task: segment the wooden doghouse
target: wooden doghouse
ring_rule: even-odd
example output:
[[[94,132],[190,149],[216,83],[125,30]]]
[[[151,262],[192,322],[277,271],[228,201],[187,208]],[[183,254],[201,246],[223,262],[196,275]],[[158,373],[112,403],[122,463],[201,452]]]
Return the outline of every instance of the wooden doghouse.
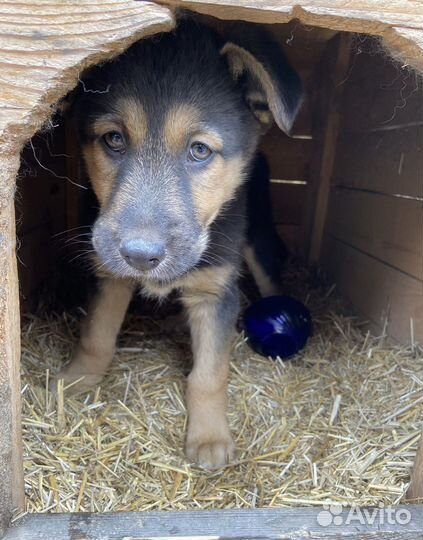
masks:
[[[246,20],[268,25],[275,38],[285,43],[287,52],[303,78],[313,82],[313,99],[299,118],[292,140],[272,130],[262,144],[272,167],[274,211],[282,235],[290,246],[313,263],[321,264],[357,311],[401,342],[423,342],[423,92],[419,71],[423,71],[423,6],[419,1],[399,0],[383,3],[378,0],[304,0],[297,3],[278,0],[216,0],[168,2],[169,6],[126,0],[80,0],[39,4],[28,1],[1,3],[0,54],[2,65],[0,100],[0,178],[0,287],[0,411],[3,425],[0,431],[0,534],[6,530],[13,509],[23,505],[19,367],[20,347],[19,320],[19,292],[16,254],[14,193],[23,145],[47,123],[59,100],[78,83],[80,71],[124,51],[133,42],[151,34],[172,29],[174,22],[173,7],[182,6],[223,21]],[[311,509],[272,510],[168,515],[159,514],[107,516],[77,515],[27,517],[6,532],[6,539],[64,538],[336,538],[341,534],[339,528],[326,527],[323,534],[316,524],[316,511]],[[409,526],[398,529],[388,524],[381,530],[361,526],[341,533],[345,537],[366,538],[375,533],[380,538],[418,539],[423,537],[423,508],[409,506],[412,517]],[[352,39],[359,43],[363,34],[378,37],[387,55],[352,54]],[[42,261],[43,232],[29,236],[19,238],[27,246],[29,262]],[[59,192],[67,226],[77,222],[72,189]],[[299,23],[316,28],[308,49],[290,50],[289,44],[305,31]],[[37,280],[29,280],[30,266],[21,275],[28,299],[48,272],[41,263]],[[298,20],[281,31],[281,24]],[[40,214],[36,214],[34,225],[41,223]],[[388,53],[401,63],[393,64]]]

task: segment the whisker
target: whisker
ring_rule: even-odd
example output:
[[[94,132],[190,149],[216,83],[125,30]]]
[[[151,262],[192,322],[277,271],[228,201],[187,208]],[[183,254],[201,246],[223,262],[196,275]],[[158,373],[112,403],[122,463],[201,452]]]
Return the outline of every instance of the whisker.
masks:
[[[233,241],[229,236],[222,232],[218,230],[214,229],[211,234],[213,235],[214,233],[219,234],[225,238],[230,242],[234,242]]]
[[[81,226],[80,226],[68,229],[55,234],[55,235],[51,236],[54,238],[68,233],[75,230],[86,228],[90,228],[93,226],[89,225],[83,225]]]
[[[69,261],[69,263],[71,263],[78,259],[87,255],[96,252],[93,250],[84,250],[78,254]]]
[[[238,255],[240,255],[240,250],[236,250],[228,246],[216,243],[217,242],[210,242],[209,246],[212,247],[217,247],[225,249],[234,253]]]

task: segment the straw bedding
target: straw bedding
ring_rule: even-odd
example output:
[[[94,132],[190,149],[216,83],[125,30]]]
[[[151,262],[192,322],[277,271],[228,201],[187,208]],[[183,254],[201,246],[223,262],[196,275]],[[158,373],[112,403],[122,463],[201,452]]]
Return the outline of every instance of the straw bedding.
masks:
[[[239,451],[239,461],[217,472],[205,472],[187,463],[183,454],[186,413],[184,405],[184,379],[190,364],[189,337],[184,334],[166,331],[164,325],[150,316],[132,313],[125,323],[112,369],[103,384],[91,395],[71,397],[66,389],[54,397],[47,391],[49,375],[69,358],[78,333],[78,313],[71,315],[28,316],[24,320],[22,333],[23,417],[27,511],[49,512],[132,510],[168,510],[275,506],[320,505],[329,501],[352,504],[369,505],[397,503],[405,492],[421,426],[421,405],[423,401],[423,356],[416,347],[407,349],[390,345],[385,338],[368,335],[359,319],[349,316],[333,290],[324,288],[305,270],[292,269],[285,276],[287,291],[306,303],[312,311],[315,331],[307,347],[290,362],[274,361],[253,354],[240,332],[233,346],[229,390],[229,418]]]

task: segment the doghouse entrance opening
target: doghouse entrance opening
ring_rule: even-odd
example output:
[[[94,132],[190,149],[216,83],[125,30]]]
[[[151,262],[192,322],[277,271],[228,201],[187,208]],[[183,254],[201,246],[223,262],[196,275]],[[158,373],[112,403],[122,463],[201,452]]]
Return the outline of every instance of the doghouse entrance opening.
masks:
[[[183,454],[185,424],[184,379],[190,364],[189,335],[170,326],[165,316],[177,308],[147,304],[137,298],[122,331],[115,362],[105,382],[91,396],[72,397],[66,389],[53,396],[47,391],[50,374],[70,357],[90,292],[95,285],[83,252],[91,250],[86,235],[98,209],[89,187],[70,121],[65,117],[34,137],[24,149],[18,182],[17,209],[22,320],[24,422],[27,506],[30,511],[87,511],[251,507],[319,504],[329,500],[352,504],[398,503],[405,491],[420,428],[417,396],[422,388],[423,362],[416,342],[423,338],[422,291],[423,112],[422,85],[416,74],[389,59],[377,40],[356,35],[342,53],[342,36],[328,30],[306,27],[295,21],[289,24],[268,26],[304,80],[308,97],[289,139],[275,127],[264,136],[261,148],[271,165],[273,216],[279,232],[294,256],[321,264],[330,276],[329,282],[320,280],[322,273],[309,270],[295,260],[287,264],[283,279],[286,292],[310,306],[316,330],[306,349],[290,362],[272,361],[254,354],[239,334],[233,347],[229,396],[229,420],[239,451],[239,462],[218,473],[208,474],[187,464]],[[374,336],[337,296],[338,290],[378,330]],[[402,348],[389,342],[387,333],[409,345]],[[245,306],[250,298],[248,286],[242,299]]]

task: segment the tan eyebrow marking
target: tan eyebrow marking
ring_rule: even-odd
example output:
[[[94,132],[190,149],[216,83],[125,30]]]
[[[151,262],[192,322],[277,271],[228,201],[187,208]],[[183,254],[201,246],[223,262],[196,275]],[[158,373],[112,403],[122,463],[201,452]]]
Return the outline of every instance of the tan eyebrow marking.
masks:
[[[111,115],[106,115],[96,119],[93,124],[93,131],[97,136],[101,136],[110,131],[117,130],[122,130],[122,125],[118,118]]]
[[[147,117],[143,105],[134,98],[128,97],[126,98],[121,98],[118,102],[116,108],[128,133],[130,140],[137,146],[141,146],[146,138],[148,127]]]
[[[203,131],[199,130],[198,132],[193,134],[191,138],[191,142],[196,142],[196,141],[207,144],[212,150],[217,151],[221,151],[223,148],[223,141],[221,137],[216,133],[212,131]]]
[[[166,115],[163,130],[163,135],[165,143],[168,148],[172,153],[176,153],[182,151],[186,145],[188,136],[192,132],[194,127],[200,122],[200,111],[194,106],[186,104],[180,104],[170,108]]]
[[[133,98],[121,98],[116,104],[116,113],[106,114],[98,118],[94,121],[93,128],[94,133],[98,136],[104,135],[106,132],[115,130],[124,131],[131,143],[137,146],[141,146],[146,138],[148,127],[147,118],[142,104]]]

